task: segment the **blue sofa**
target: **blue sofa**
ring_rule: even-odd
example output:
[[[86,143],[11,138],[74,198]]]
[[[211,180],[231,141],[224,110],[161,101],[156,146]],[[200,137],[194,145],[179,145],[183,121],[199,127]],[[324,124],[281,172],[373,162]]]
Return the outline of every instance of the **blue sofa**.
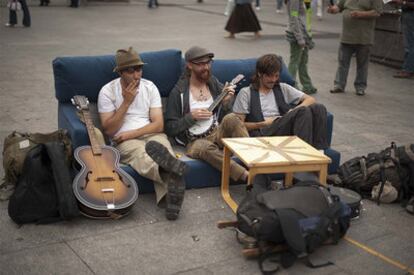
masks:
[[[87,96],[91,105],[91,110],[96,126],[100,127],[98,116],[96,112],[96,101],[101,87],[118,76],[113,70],[115,63],[114,54],[104,56],[70,57],[57,57],[53,62],[53,69],[55,85],[55,95],[58,101],[58,127],[67,129],[71,137],[74,148],[89,144],[89,140],[85,126],[78,118],[76,109],[71,103],[71,98],[78,94]],[[142,60],[146,63],[143,73],[143,77],[154,82],[158,88],[162,97],[166,98],[176,83],[184,68],[184,63],[181,51],[174,49],[141,53]],[[186,175],[186,182],[187,188],[197,188],[211,186],[219,186],[221,181],[220,172],[204,162],[192,159],[182,155],[181,159],[187,163],[190,169]],[[213,74],[217,76],[221,82],[229,81],[236,75],[240,73],[245,74],[246,78],[237,89],[250,84],[250,77],[255,69],[256,58],[228,60],[214,60],[212,67]],[[122,166],[136,181],[141,193],[155,192],[151,181],[141,176],[129,166]],[[333,160],[329,167],[329,173],[336,172],[340,159],[340,153],[330,148],[324,152]],[[295,83],[288,73],[284,63],[281,75],[281,81],[291,84]],[[333,116],[328,114],[328,139],[330,145],[332,136]]]

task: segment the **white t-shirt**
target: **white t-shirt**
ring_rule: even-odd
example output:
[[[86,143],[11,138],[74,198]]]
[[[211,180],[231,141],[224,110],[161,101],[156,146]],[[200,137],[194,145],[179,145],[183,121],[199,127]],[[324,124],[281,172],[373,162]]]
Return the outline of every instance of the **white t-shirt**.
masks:
[[[138,88],[138,93],[132,103],[129,107],[125,116],[123,125],[121,127],[115,135],[127,131],[141,128],[150,123],[150,118],[149,114],[150,108],[158,108],[162,107],[161,98],[158,90],[154,83],[145,79],[141,79]],[[122,90],[120,78],[117,78],[103,86],[98,97],[98,112],[101,113],[113,112],[119,109],[123,101]]]
[[[251,91],[250,87],[245,87],[240,90],[236,98],[235,102],[233,106],[233,112],[241,114],[250,114],[250,95]],[[273,92],[266,94],[267,95],[260,93],[260,100],[262,112],[264,117],[270,117],[279,116],[280,114]],[[300,99],[303,97],[304,93],[289,85],[285,83],[280,83],[280,87],[286,103],[295,105],[299,103]]]

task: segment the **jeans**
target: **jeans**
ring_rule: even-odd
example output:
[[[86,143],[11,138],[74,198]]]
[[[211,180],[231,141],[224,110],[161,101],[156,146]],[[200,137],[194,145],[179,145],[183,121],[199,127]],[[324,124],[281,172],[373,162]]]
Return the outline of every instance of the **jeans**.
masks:
[[[277,10],[281,10],[283,6],[283,0],[276,0],[276,8]]]
[[[296,76],[298,72],[299,76],[299,79],[302,85],[304,91],[311,92],[315,90],[308,72],[307,63],[308,65],[308,53],[309,49],[306,47],[302,49],[297,43],[291,41],[290,46],[290,60],[288,68],[290,75],[296,80]]]
[[[296,108],[282,116],[281,118],[274,120],[270,126],[261,129],[261,134],[264,136],[280,136],[295,135],[318,149],[324,149],[328,148],[327,119],[327,112],[325,106],[321,104],[315,103],[309,106]]]
[[[339,48],[338,55],[338,67],[334,83],[334,87],[339,89],[345,90],[349,69],[351,58],[354,53],[356,54],[356,62],[357,68],[356,77],[354,82],[354,86],[357,91],[365,91],[367,86],[368,68],[371,45],[357,45],[341,43]]]
[[[26,0],[18,0],[21,4],[22,9],[23,13],[23,25],[26,27],[30,27],[31,23],[30,13],[27,5]],[[9,10],[9,24],[15,25],[16,23],[17,25],[17,15],[15,10]]]
[[[402,30],[404,38],[404,52],[405,50],[404,62],[402,66],[402,70],[407,72],[414,73],[414,11],[406,11],[402,12]]]
[[[260,0],[256,0],[256,7],[260,7]]]
[[[158,1],[156,0],[149,0],[148,2],[148,6],[149,8],[158,7]]]

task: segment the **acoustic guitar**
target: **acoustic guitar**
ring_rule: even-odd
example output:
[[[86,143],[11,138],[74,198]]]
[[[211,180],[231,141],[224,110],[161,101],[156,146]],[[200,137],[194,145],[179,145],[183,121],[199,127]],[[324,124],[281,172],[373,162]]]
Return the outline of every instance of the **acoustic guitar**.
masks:
[[[119,218],[129,213],[138,196],[138,188],[136,183],[133,178],[119,167],[120,153],[115,148],[105,145],[101,146],[97,141],[92,120],[89,111],[89,103],[86,97],[77,95],[72,98],[72,103],[79,109],[86,126],[90,141],[91,146],[82,146],[75,149],[74,156],[77,161],[82,167],[80,171],[76,176],[73,182],[73,188],[74,194],[78,201],[80,210],[83,215],[93,218],[104,219],[112,218],[113,219]]]
[[[215,115],[212,115],[209,119],[196,121],[196,123],[189,128],[187,132],[187,135],[190,140],[194,140],[199,138],[203,138],[207,136],[212,133],[217,126],[217,121]],[[214,110],[221,102],[224,99],[228,92],[224,91],[213,101],[213,103],[208,107],[208,111],[213,112]],[[229,84],[229,86],[236,85],[245,78],[243,74],[238,74]]]

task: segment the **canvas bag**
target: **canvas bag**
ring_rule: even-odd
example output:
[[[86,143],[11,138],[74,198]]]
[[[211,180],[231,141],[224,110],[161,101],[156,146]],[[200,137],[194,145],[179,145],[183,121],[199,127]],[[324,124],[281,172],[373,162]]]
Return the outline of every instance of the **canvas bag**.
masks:
[[[44,133],[26,133],[15,131],[6,137],[4,141],[3,152],[3,166],[5,174],[2,185],[15,185],[17,182],[22,170],[24,161],[27,154],[32,148],[39,144],[56,141],[60,141],[64,144],[65,152],[65,159],[68,163],[72,161],[72,144],[69,136],[67,130],[63,129],[58,130],[50,133],[42,134]]]

